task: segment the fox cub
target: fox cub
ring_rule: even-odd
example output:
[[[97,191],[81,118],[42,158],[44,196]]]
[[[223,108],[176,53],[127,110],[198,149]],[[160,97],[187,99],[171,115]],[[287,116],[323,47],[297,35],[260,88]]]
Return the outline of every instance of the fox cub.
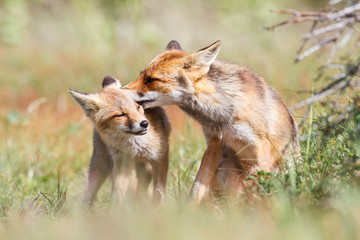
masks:
[[[124,87],[133,99],[147,108],[169,105],[176,105],[200,123],[202,127],[207,143],[207,148],[202,159],[201,165],[192,188],[191,197],[194,202],[199,203],[211,187],[220,184],[213,183],[218,178],[228,188],[235,184],[236,191],[242,191],[242,182],[248,174],[255,174],[258,170],[271,171],[276,169],[281,159],[289,153],[289,146],[294,149],[298,149],[295,121],[275,90],[266,83],[262,78],[257,76],[246,67],[233,63],[216,59],[220,50],[221,42],[219,41],[194,53],[184,52],[177,41],[171,41],[166,47],[165,52],[155,57],[141,73],[136,80]],[[231,167],[234,171],[221,171],[221,167]]]
[[[131,99],[127,92],[122,89],[119,81],[112,77],[106,76],[102,82],[103,90],[100,92],[92,94],[83,93],[70,89],[68,91],[75,100],[82,108],[94,125],[94,132],[93,137],[94,147],[89,169],[88,180],[88,185],[83,200],[87,204],[92,204],[100,187],[108,176],[110,175],[112,179],[112,194],[115,202],[120,202],[122,201],[135,173],[137,181],[136,195],[146,192],[152,179],[153,181],[153,197],[156,202],[160,204],[164,198],[168,166],[168,150],[169,146],[168,142],[171,129],[167,114],[163,108],[159,107],[144,110],[141,106]]]

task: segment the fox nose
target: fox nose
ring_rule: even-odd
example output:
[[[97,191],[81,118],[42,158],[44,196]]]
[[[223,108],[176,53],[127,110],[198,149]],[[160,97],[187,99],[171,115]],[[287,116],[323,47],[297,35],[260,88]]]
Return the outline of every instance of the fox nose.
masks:
[[[147,128],[149,126],[149,122],[147,120],[143,120],[140,124],[141,127],[143,128]]]

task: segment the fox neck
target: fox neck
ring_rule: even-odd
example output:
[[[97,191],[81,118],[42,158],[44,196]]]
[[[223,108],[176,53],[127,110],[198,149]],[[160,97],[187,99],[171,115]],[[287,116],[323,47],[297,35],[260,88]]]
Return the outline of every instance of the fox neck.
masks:
[[[233,114],[233,107],[231,103],[225,108],[215,101],[216,97],[206,96],[202,94],[198,96],[189,96],[179,107],[185,112],[199,122],[202,126],[210,128],[215,128],[222,127],[229,124],[231,122]]]
[[[233,104],[234,100],[233,96],[223,89],[217,83],[219,79],[214,79],[208,74],[203,77],[195,82],[193,86],[194,90],[195,91],[183,92],[182,100],[179,106],[182,110],[199,122],[203,127],[213,129],[219,129],[225,126],[230,125],[233,117],[235,108]]]

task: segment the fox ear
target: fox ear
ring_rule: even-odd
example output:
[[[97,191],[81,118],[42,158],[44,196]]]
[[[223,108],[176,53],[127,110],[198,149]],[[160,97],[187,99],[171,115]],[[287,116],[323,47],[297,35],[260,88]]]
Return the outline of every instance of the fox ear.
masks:
[[[182,49],[180,45],[177,41],[173,40],[169,42],[165,49],[165,51],[169,51],[178,50],[182,51]]]
[[[102,83],[102,87],[105,88],[111,87],[114,88],[121,88],[121,84],[120,81],[115,78],[111,76],[107,75],[108,76],[105,76]]]
[[[90,117],[91,114],[95,111],[99,109],[98,106],[99,98],[95,95],[97,94],[90,94],[79,92],[75,90],[71,89],[68,89],[68,91],[76,102],[81,106],[87,116]]]
[[[195,65],[202,66],[210,66],[215,60],[219,53],[221,45],[221,41],[219,40],[209,46],[199,50],[199,51],[191,55]]]

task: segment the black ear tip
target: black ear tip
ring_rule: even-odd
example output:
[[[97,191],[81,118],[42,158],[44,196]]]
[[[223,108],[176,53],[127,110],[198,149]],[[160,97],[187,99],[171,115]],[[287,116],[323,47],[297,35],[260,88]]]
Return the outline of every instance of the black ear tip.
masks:
[[[84,95],[89,95],[89,93],[86,93],[78,91],[74,89],[68,89],[67,91],[71,94],[76,93]]]
[[[111,76],[107,75],[108,76],[105,76],[103,80],[102,85],[103,88],[115,82],[116,82],[115,78]]]
[[[179,44],[176,40],[172,40],[168,43],[171,44],[178,44],[179,46]]]
[[[221,40],[217,40],[217,41],[210,45],[197,51],[198,52],[205,50],[211,49],[210,50],[210,51],[214,51],[220,47],[222,42]]]
[[[182,49],[179,43],[175,40],[171,40],[168,44],[165,49],[165,51],[176,50],[182,50]]]

